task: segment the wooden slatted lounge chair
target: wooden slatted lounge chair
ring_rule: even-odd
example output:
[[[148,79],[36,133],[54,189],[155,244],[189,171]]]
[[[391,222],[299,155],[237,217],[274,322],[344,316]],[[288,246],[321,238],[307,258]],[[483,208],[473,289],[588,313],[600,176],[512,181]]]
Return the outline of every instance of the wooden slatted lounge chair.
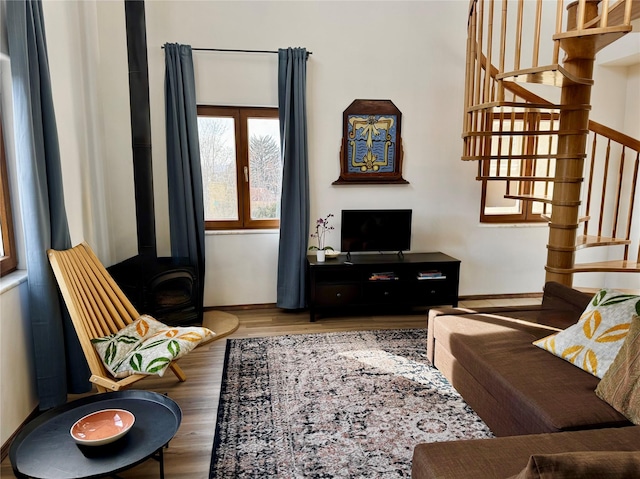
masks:
[[[95,384],[100,392],[121,390],[146,377],[144,374],[134,374],[121,379],[114,379],[105,366],[90,340],[116,333],[141,316],[107,271],[88,244],[82,243],[65,251],[47,250],[50,263],[67,307],[91,372],[90,381]],[[187,377],[174,360],[169,367],[180,381],[185,381]]]

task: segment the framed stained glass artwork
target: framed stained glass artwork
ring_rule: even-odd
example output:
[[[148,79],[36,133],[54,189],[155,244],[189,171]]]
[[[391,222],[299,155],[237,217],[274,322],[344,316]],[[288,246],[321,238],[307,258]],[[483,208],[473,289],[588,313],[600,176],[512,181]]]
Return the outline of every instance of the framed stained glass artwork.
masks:
[[[343,113],[343,135],[340,154],[340,164],[341,168],[340,177],[333,184],[365,183],[388,184],[393,183],[408,184],[402,177],[402,160],[403,154],[401,140],[402,115],[398,108],[389,100],[354,100]]]

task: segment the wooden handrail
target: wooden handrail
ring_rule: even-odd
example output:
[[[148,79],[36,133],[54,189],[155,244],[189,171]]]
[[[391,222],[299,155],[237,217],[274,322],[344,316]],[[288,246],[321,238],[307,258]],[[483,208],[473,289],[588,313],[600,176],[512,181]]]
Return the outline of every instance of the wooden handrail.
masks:
[[[589,130],[602,136],[609,138],[615,142],[623,145],[637,152],[640,152],[640,141],[634,138],[592,120],[589,120]]]

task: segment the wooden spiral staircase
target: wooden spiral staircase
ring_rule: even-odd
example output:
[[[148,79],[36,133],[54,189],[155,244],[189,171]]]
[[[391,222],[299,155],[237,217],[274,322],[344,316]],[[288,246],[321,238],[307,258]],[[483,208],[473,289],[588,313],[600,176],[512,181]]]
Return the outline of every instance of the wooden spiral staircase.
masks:
[[[597,52],[633,30],[631,21],[640,17],[640,0],[588,0],[551,2],[540,0],[470,0],[465,92],[464,149],[462,159],[478,161],[478,180],[505,183],[505,198],[528,202],[540,202],[549,227],[546,279],[572,286],[574,272],[640,272],[640,227],[634,223],[634,205],[638,183],[640,141],[590,120],[589,116],[594,64]],[[576,251],[595,246],[616,247],[612,251],[619,259],[591,263],[576,263]],[[548,96],[557,97],[555,101],[546,100]],[[555,15],[555,25],[548,24]],[[545,12],[552,6],[555,12]],[[558,61],[562,49],[564,58]]]

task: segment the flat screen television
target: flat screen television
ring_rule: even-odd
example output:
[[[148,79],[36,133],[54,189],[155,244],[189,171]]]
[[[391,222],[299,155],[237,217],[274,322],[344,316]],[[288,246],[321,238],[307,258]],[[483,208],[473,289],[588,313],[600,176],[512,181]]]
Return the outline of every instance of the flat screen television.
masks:
[[[341,235],[341,251],[349,253],[356,252],[369,252],[373,251],[384,252],[400,252],[410,250],[412,209],[372,209],[370,210],[342,210]]]

